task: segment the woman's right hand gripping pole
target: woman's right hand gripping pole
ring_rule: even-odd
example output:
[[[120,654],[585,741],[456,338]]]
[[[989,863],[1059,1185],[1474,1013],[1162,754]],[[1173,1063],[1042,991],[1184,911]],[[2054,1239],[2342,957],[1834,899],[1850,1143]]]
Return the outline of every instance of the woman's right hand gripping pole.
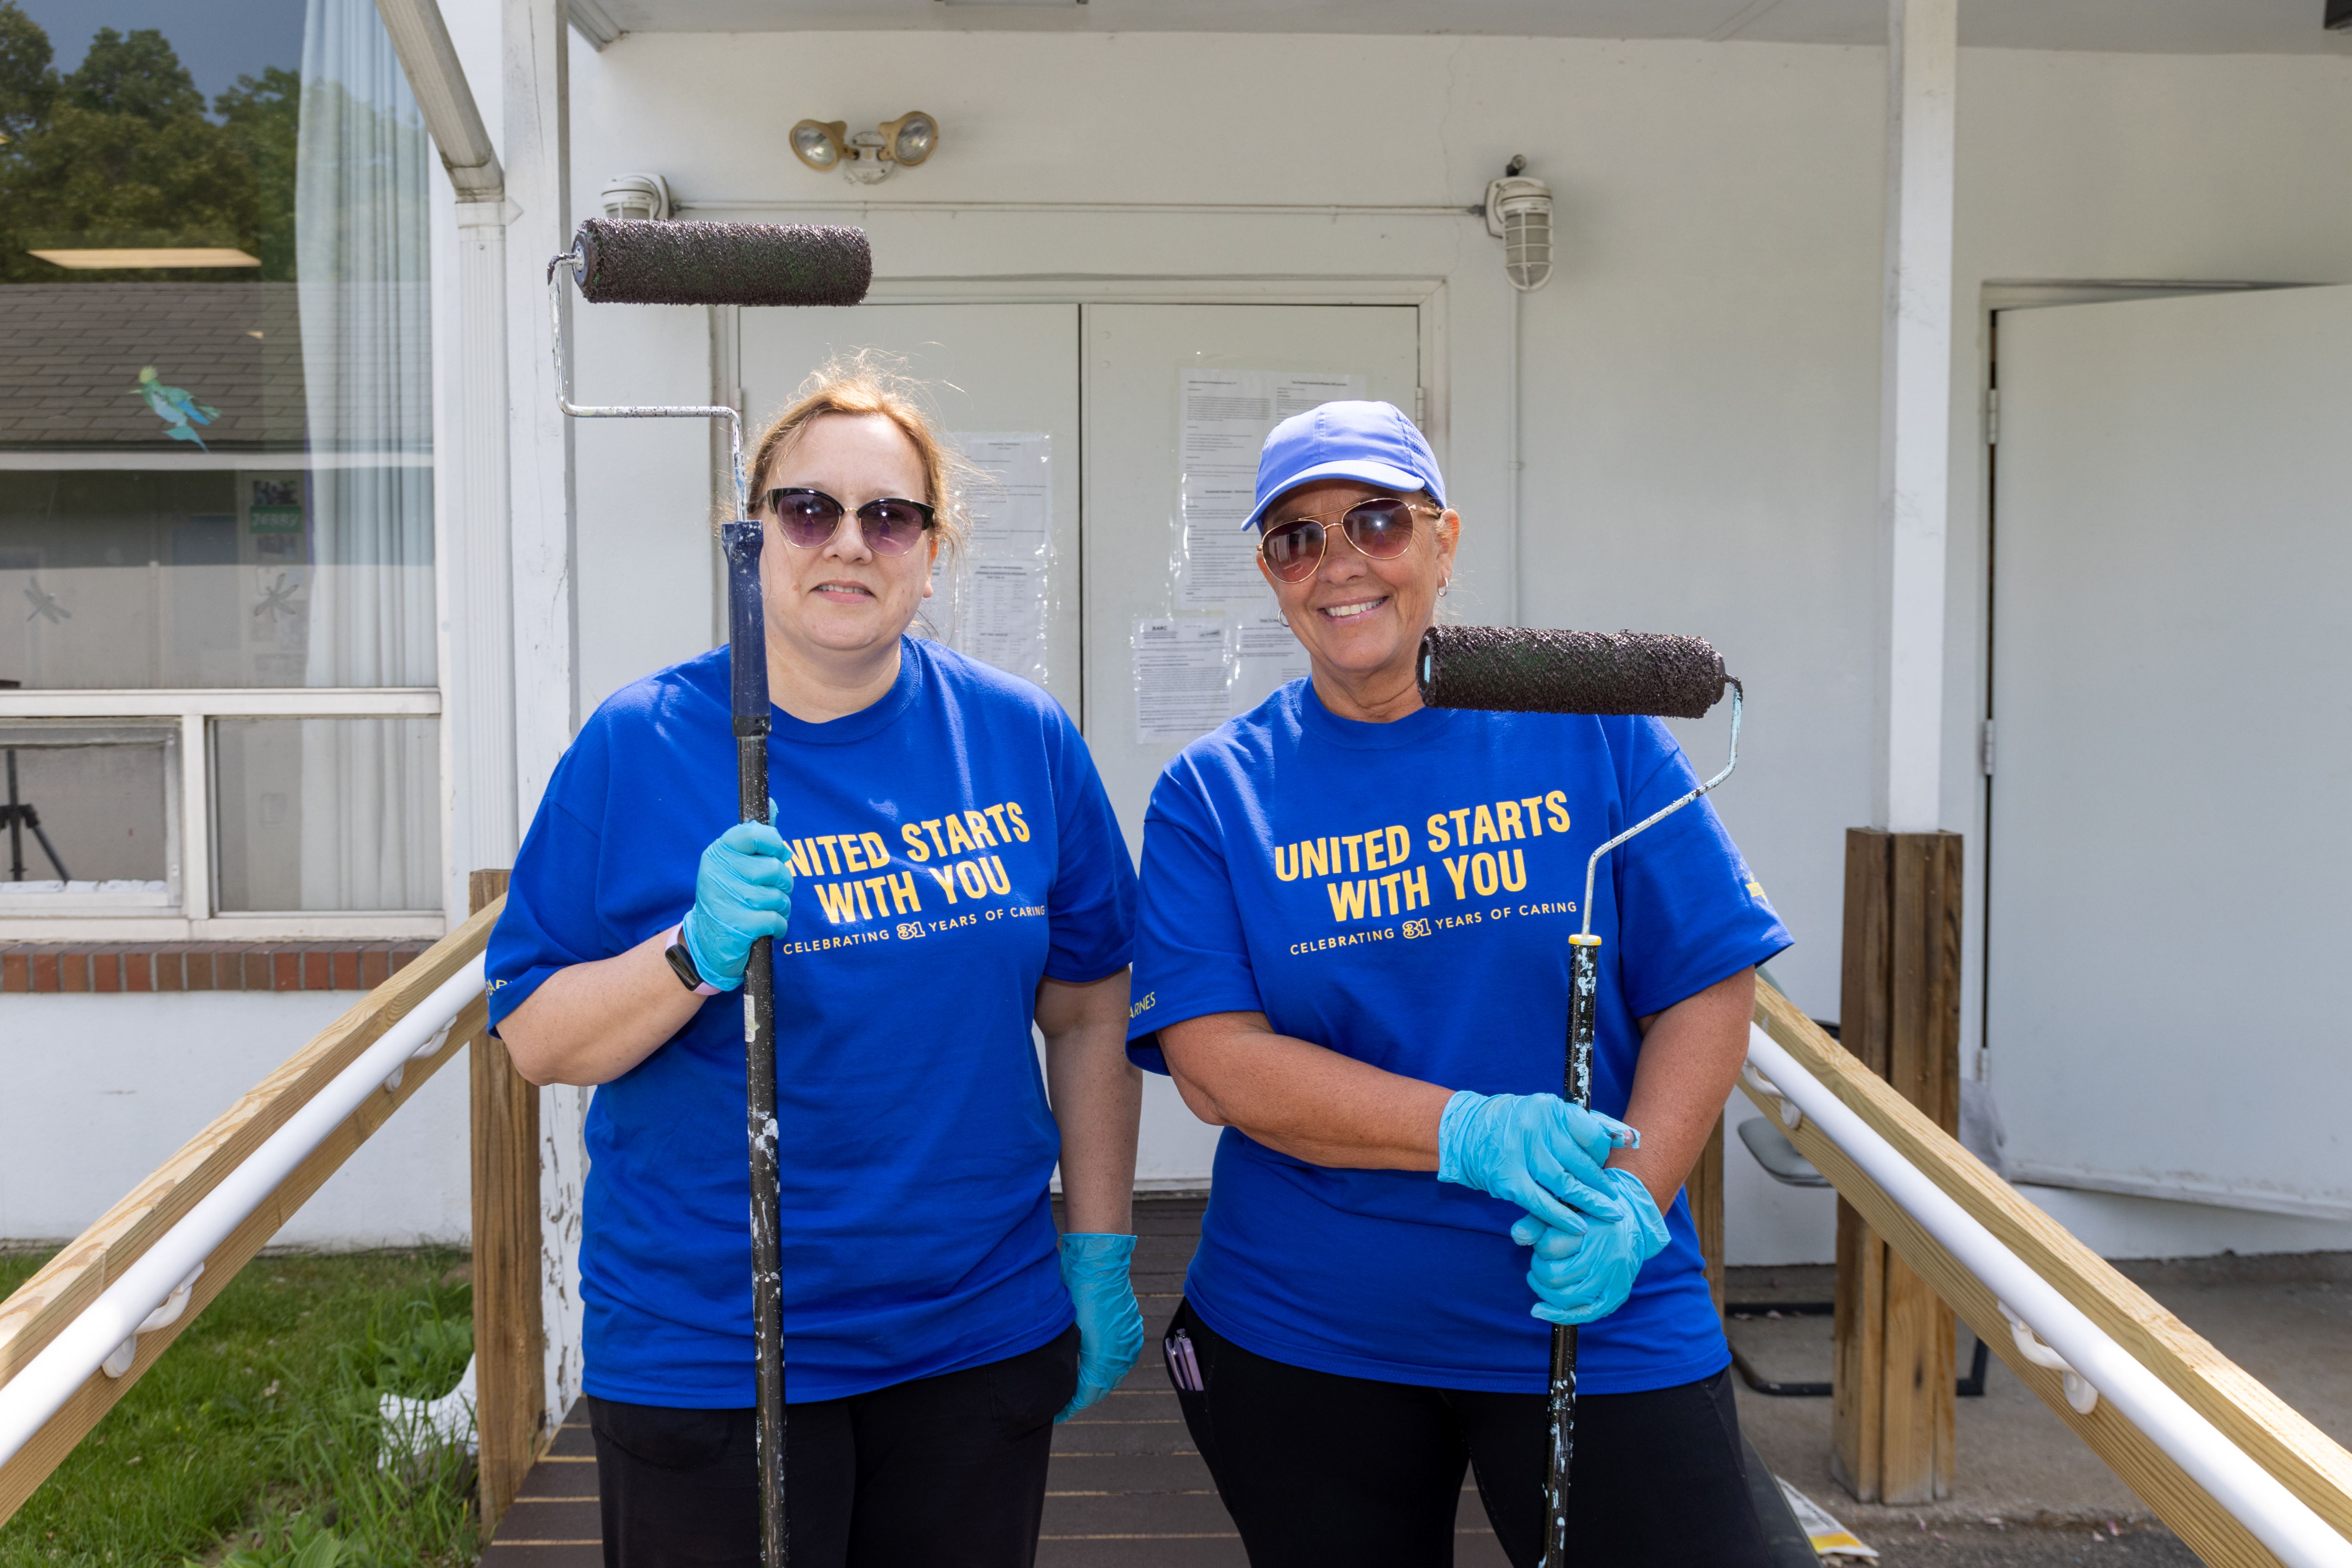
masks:
[[[1439,1179],[1471,1186],[1517,1205],[1545,1226],[1580,1235],[1587,1215],[1614,1217],[1621,1206],[1601,1168],[1613,1148],[1639,1147],[1639,1133],[1627,1124],[1549,1094],[1490,1096],[1462,1089],[1452,1096],[1442,1113],[1438,1133]]]
[[[683,922],[681,939],[702,979],[724,992],[740,988],[753,943],[761,937],[782,938],[787,929],[793,882],[787,847],[771,824],[740,823],[727,829],[704,850],[699,862],[694,905]],[[771,801],[771,823],[776,810]]]

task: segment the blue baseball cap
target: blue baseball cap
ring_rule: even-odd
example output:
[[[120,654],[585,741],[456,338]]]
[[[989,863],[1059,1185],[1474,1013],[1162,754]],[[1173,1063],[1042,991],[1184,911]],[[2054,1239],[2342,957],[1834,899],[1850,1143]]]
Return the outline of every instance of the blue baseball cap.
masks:
[[[1430,447],[1416,426],[1393,405],[1377,401],[1331,401],[1282,421],[1268,436],[1263,447],[1256,479],[1255,505],[1242,526],[1244,531],[1257,525],[1272,501],[1301,484],[1327,479],[1349,479],[1408,493],[1424,489],[1440,507],[1445,504],[1442,477]]]

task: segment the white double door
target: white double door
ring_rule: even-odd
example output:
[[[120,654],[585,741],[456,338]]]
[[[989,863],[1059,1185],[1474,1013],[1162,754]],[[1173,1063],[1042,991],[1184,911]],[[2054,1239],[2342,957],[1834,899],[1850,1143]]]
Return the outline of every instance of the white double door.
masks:
[[[963,649],[1039,681],[1078,720],[1130,846],[1138,851],[1150,787],[1187,738],[1249,703],[1297,660],[1248,563],[1236,524],[1265,426],[1323,395],[1369,395],[1415,412],[1419,383],[1419,312],[1412,306],[957,303],[741,311],[740,362],[746,411],[754,425],[784,405],[814,367],[858,350],[878,351],[923,384],[937,417],[981,468],[969,570],[940,581],[927,611],[932,631]],[[1164,1078],[1148,1080],[1137,1182],[1146,1187],[1200,1185],[1208,1179],[1216,1133],[1192,1118]]]

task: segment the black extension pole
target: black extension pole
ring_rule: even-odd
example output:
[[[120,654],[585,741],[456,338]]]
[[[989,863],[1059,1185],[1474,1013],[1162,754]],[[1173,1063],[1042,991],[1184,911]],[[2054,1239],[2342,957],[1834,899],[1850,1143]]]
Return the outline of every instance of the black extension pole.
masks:
[[[1579,1330],[1575,1325],[1554,1324],[1551,1331],[1549,1400],[1549,1460],[1545,1496],[1545,1537],[1541,1568],[1567,1568],[1566,1507],[1572,1463]],[[1580,1108],[1590,1110],[1597,987],[1597,959],[1601,938],[1586,933],[1570,935],[1570,988],[1563,1097]]]
[[[781,1289],[781,1240],[772,939],[761,938],[752,945],[743,980],[756,1391],[756,1462],[760,1479],[762,1559],[766,1568],[786,1568],[790,1558],[784,1486],[786,1416]],[[738,751],[739,822],[769,821],[768,742],[771,726],[760,568],[763,524],[740,521],[722,525],[722,542],[727,564],[732,725]]]
[[[1733,697],[1729,757],[1723,771],[1598,846],[1588,859],[1580,932],[1570,936],[1570,991],[1563,1097],[1584,1110],[1591,1107],[1600,937],[1591,932],[1594,879],[1603,856],[1699,798],[1728,777],[1736,765],[1742,694],[1715,649],[1702,638],[1628,632],[1612,634],[1494,626],[1434,626],[1423,634],[1417,679],[1424,701],[1433,708],[1535,713],[1704,717],[1728,689]],[[1578,1344],[1576,1326],[1553,1325],[1549,1405],[1550,1452],[1545,1491],[1546,1518],[1542,1568],[1567,1568],[1566,1505],[1572,1465]]]

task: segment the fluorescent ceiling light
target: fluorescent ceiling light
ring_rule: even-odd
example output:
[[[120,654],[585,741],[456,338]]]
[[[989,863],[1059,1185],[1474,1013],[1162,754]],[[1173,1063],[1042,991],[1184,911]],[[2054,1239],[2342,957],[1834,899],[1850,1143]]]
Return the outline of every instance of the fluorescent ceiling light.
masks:
[[[218,268],[260,267],[260,258],[233,247],[123,247],[114,248],[33,249],[28,254],[68,269]]]

